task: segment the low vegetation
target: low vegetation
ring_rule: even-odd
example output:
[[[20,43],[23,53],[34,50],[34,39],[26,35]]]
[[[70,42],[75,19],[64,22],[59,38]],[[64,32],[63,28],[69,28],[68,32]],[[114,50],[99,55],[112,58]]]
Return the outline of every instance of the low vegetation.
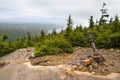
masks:
[[[115,16],[115,18],[110,20],[109,22],[105,22],[105,20],[103,24],[98,24],[103,22],[102,21],[101,19],[100,21],[95,23],[93,20],[93,17],[90,17],[89,27],[84,27],[80,25],[81,26],[76,26],[76,28],[73,28],[73,25],[71,16],[69,16],[67,20],[67,26],[65,30],[63,30],[59,33],[57,33],[54,29],[53,32],[50,34],[46,35],[46,33],[42,30],[39,36],[32,37],[30,33],[26,34],[28,35],[22,39],[19,39],[14,42],[11,42],[5,41],[10,37],[6,35],[8,34],[4,34],[3,37],[0,38],[0,56],[2,56],[14,51],[14,50],[22,48],[31,47],[35,47],[35,56],[55,55],[59,55],[61,53],[72,53],[73,51],[72,47],[80,46],[84,47],[88,47],[90,46],[88,42],[87,35],[88,32],[86,31],[90,31],[94,33],[95,45],[96,43],[97,48],[120,48],[120,21],[118,17],[119,16]]]
[[[50,55],[54,55],[52,54],[57,55],[61,53],[65,53],[63,52],[68,53],[72,53],[73,52],[72,45],[64,38],[60,35],[61,36],[56,36],[58,35],[54,36],[53,36],[47,39],[42,43],[38,43],[36,47],[35,54],[35,56],[39,56]]]

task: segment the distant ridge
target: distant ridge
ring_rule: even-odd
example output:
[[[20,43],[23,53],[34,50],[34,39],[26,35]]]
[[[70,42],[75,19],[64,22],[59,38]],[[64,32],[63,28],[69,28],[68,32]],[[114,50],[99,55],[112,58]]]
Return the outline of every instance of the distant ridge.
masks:
[[[57,24],[53,24],[45,23],[47,24],[43,23],[45,24],[41,23],[42,24],[38,23],[0,23],[0,35],[1,37],[4,33],[8,34],[10,42],[11,41],[15,41],[17,39],[22,38],[26,36],[27,32],[30,32],[33,36],[36,35],[40,34],[40,31],[43,29],[47,34],[47,32],[52,30],[55,29],[59,29],[63,27],[62,25]]]

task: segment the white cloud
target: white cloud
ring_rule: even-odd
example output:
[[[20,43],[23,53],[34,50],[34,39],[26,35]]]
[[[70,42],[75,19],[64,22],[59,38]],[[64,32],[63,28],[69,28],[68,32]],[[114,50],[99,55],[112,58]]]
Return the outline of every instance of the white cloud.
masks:
[[[46,22],[56,22],[61,23],[61,22],[65,23],[66,19],[67,18],[69,14],[71,14],[73,18],[75,24],[82,24],[86,25],[88,22],[88,20],[89,16],[93,15],[95,18],[99,18],[100,17],[100,13],[99,9],[101,8],[102,4],[102,3],[106,2],[107,3],[107,7],[109,10],[110,15],[115,16],[116,14],[120,14],[119,6],[120,0],[0,0],[0,21],[29,21]]]

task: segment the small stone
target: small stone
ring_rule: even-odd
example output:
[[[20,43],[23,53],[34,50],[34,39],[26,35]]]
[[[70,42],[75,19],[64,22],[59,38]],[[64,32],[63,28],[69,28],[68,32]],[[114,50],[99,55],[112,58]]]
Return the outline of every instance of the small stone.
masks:
[[[105,71],[109,71],[109,69],[104,69]]]
[[[108,63],[104,63],[105,66],[108,67]]]
[[[105,71],[104,67],[101,71],[104,73]]]
[[[89,71],[92,71],[93,67],[91,64],[89,67]]]
[[[114,64],[112,63],[109,65],[114,66]]]
[[[51,63],[49,62],[51,61],[47,61],[47,64]]]
[[[79,63],[75,64],[78,66],[81,64]]]
[[[35,58],[34,52],[33,54],[32,52],[31,57]]]
[[[90,59],[86,59],[82,61],[84,62],[84,63],[88,65],[91,64],[91,60]]]
[[[120,52],[120,50],[115,51],[118,53]]]
[[[32,49],[27,49],[27,52],[30,52],[31,50]]]
[[[80,71],[83,67],[81,64],[79,67],[79,69]]]
[[[110,49],[110,51],[113,51],[115,49]]]
[[[79,48],[75,47],[76,50]]]
[[[118,70],[118,73],[120,73],[120,70]]]
[[[3,62],[0,62],[0,67],[5,65],[7,63]]]
[[[90,73],[94,75],[97,73],[93,71]]]
[[[78,67],[75,65],[71,67],[73,68],[71,69],[74,69]]]
[[[77,47],[80,49],[82,47]]]
[[[98,64],[96,63],[92,63],[92,67],[96,69],[98,66]]]

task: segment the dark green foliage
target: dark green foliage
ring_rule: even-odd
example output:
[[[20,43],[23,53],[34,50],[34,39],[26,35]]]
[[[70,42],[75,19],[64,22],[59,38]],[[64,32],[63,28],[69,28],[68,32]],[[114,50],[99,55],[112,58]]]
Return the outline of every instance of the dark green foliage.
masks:
[[[76,46],[82,46],[83,48],[86,44],[86,40],[83,32],[75,31],[73,31],[70,35],[69,40],[70,38],[70,42],[74,48]]]
[[[45,42],[41,44],[42,43],[37,44],[37,46],[35,52],[35,56],[39,56],[50,55],[59,55],[59,54],[64,52],[67,53],[72,53],[73,52],[72,45],[61,36],[53,36],[50,38],[45,40]]]
[[[13,47],[15,47],[10,44],[12,43],[6,43],[1,40],[0,41],[0,57],[5,55],[15,50],[14,49]]]
[[[117,32],[113,34],[112,33],[110,37],[111,39],[111,47],[113,47],[120,48],[120,31],[118,32]]]
[[[24,48],[28,46],[26,42],[25,44],[25,41],[19,39],[13,44],[15,45],[15,49],[17,49]]]
[[[67,27],[72,27],[73,25],[72,19],[70,14],[67,20]]]
[[[95,27],[91,30],[94,32],[95,38],[95,42],[97,47],[100,48],[120,48],[120,36],[119,38],[120,34],[120,30],[119,26],[120,24],[119,20],[115,20],[111,23],[109,23],[101,26]]]
[[[90,16],[89,23],[89,28],[93,28],[94,26],[93,16]]]
[[[113,23],[114,28],[113,31],[115,32],[120,31],[120,24],[119,17],[116,15],[114,20]]]
[[[106,24],[106,22],[107,20],[102,18],[102,16],[99,21],[99,26]]]
[[[53,29],[52,35],[57,35],[56,29]]]
[[[64,35],[67,40],[69,41],[69,38],[72,31],[73,25],[72,19],[70,14],[67,20],[67,27],[65,31],[65,35]]]
[[[76,26],[75,32],[76,31],[83,32],[82,26],[80,25],[81,26]]]
[[[109,24],[110,23],[114,22],[113,21],[113,18],[110,18]]]
[[[45,38],[46,38],[46,34],[44,30],[42,29],[39,36],[35,36],[36,43],[37,42],[44,42]]]
[[[72,53],[73,51],[72,47],[80,46],[84,47],[88,47],[91,45],[88,42],[88,31],[90,31],[94,33],[94,37],[96,46],[98,48],[120,48],[120,21],[118,17],[119,16],[114,16],[116,17],[107,23],[99,25],[98,23],[95,23],[95,26],[91,16],[89,27],[84,27],[84,29],[81,25],[79,26],[75,26],[77,27],[73,29],[73,25],[71,16],[69,16],[67,20],[67,26],[65,30],[63,30],[59,33],[56,32],[56,30],[52,30],[54,31],[50,34],[48,35],[47,36],[44,30],[41,31],[40,35],[37,35],[34,37],[30,35],[32,34],[28,33],[27,32],[27,36],[26,36],[22,39],[18,39],[14,42],[8,42],[4,40],[7,40],[8,38],[7,34],[4,34],[3,37],[0,38],[0,56],[2,56],[12,52],[18,49],[22,48],[31,47],[35,47],[35,56],[55,55],[58,55],[62,53]]]
[[[44,39],[46,35],[45,31],[42,29],[40,36],[41,39]]]
[[[34,45],[33,43],[33,39],[30,33],[28,31],[27,36],[27,37],[25,41],[25,45],[30,47]],[[22,41],[22,40],[21,39],[21,41]]]
[[[8,40],[8,35],[6,34],[4,34],[2,38],[2,39],[4,42],[7,38]]]
[[[28,33],[28,36],[26,38],[22,39],[18,39],[14,42],[8,42],[6,41],[5,43],[6,38],[7,39],[6,35],[3,35],[3,38],[1,39],[0,40],[0,56],[3,56],[16,50],[17,49],[24,48],[32,46],[31,44],[33,43],[31,35]],[[4,38],[4,41],[3,39]]]

